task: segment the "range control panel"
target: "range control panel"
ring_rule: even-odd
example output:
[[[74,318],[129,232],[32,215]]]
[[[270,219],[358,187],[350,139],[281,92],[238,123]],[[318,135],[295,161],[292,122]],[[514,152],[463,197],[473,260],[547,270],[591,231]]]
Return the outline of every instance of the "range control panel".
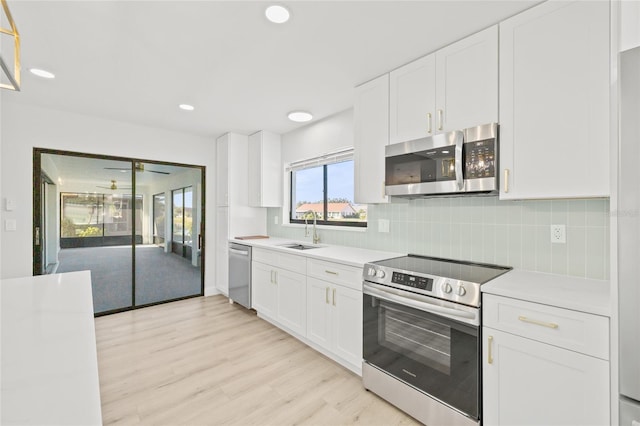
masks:
[[[400,284],[406,286],[424,290],[428,291],[432,291],[433,285],[433,279],[429,278],[416,276],[408,274],[397,272],[393,272],[392,277],[392,283]]]

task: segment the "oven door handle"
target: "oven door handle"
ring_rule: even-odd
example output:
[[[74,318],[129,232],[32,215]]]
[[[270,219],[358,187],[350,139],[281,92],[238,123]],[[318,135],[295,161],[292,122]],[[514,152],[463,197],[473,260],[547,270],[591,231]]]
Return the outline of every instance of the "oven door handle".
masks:
[[[363,282],[363,292],[367,294],[389,302],[393,302],[454,320],[477,326],[480,324],[479,309],[436,300],[432,298],[406,292],[402,292],[372,283]]]

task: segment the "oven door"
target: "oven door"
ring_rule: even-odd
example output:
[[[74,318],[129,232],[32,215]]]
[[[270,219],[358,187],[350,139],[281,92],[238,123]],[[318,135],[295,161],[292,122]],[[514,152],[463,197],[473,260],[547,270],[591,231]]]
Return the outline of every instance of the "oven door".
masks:
[[[479,365],[480,361],[479,309],[461,305],[365,282],[363,300],[363,357],[366,362],[409,384],[451,407],[474,419],[479,419],[480,401]]]

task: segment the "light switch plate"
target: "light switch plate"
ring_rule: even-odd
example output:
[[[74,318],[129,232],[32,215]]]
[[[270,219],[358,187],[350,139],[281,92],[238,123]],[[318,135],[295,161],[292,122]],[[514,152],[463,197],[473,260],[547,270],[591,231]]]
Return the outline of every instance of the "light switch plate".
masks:
[[[11,211],[15,210],[15,200],[11,198],[5,198],[5,210],[7,211]]]
[[[6,219],[5,222],[5,231],[16,231],[17,229],[17,223],[15,219]]]

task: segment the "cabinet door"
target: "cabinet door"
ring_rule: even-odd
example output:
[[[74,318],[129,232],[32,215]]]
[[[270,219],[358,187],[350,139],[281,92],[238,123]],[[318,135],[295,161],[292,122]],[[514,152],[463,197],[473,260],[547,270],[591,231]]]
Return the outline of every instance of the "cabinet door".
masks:
[[[265,131],[261,131],[249,136],[249,146],[248,150],[249,168],[249,205],[255,207],[281,207],[282,203],[282,177],[283,171],[281,167],[281,140],[280,135]]]
[[[223,294],[228,296],[229,281],[228,278],[228,265],[229,213],[228,207],[218,207],[216,210],[216,236],[215,240],[216,266],[216,288]]]
[[[331,288],[330,283],[307,276],[307,338],[311,341],[327,349],[331,350],[331,301]]]
[[[436,132],[435,123],[435,107],[436,99],[435,72],[436,56],[432,54],[419,59],[395,70],[390,73],[390,98],[389,102],[390,116],[389,122],[390,134],[390,143],[396,143],[429,136]]]
[[[335,285],[332,290],[333,324],[332,331],[334,343],[334,352],[343,359],[360,368],[362,361],[362,295],[362,291],[353,290],[339,285]]]
[[[436,52],[436,112],[435,121],[436,131],[458,130],[483,124],[498,122],[498,27],[494,26],[446,47]]]
[[[356,203],[388,203],[388,198],[385,194],[385,147],[389,141],[389,76],[385,75],[355,88],[354,114],[354,198]]]
[[[600,425],[609,424],[609,362],[493,329],[483,326],[483,423],[489,425]],[[489,363],[489,351],[492,359]]]
[[[283,325],[292,331],[301,335],[305,335],[306,329],[306,279],[305,275],[277,268],[276,273],[277,293],[278,297],[277,306],[277,320]]]
[[[600,1],[547,2],[500,23],[500,159],[503,179],[500,199],[603,197],[609,194],[609,2]]]
[[[275,274],[274,269],[267,265],[253,261],[252,264],[252,275],[251,279],[252,287],[252,308],[262,315],[266,316],[273,319],[277,318],[277,287],[275,283]]]
[[[228,175],[229,171],[228,166],[229,143],[228,134],[217,139],[216,144],[216,206],[229,206],[228,189]]]

